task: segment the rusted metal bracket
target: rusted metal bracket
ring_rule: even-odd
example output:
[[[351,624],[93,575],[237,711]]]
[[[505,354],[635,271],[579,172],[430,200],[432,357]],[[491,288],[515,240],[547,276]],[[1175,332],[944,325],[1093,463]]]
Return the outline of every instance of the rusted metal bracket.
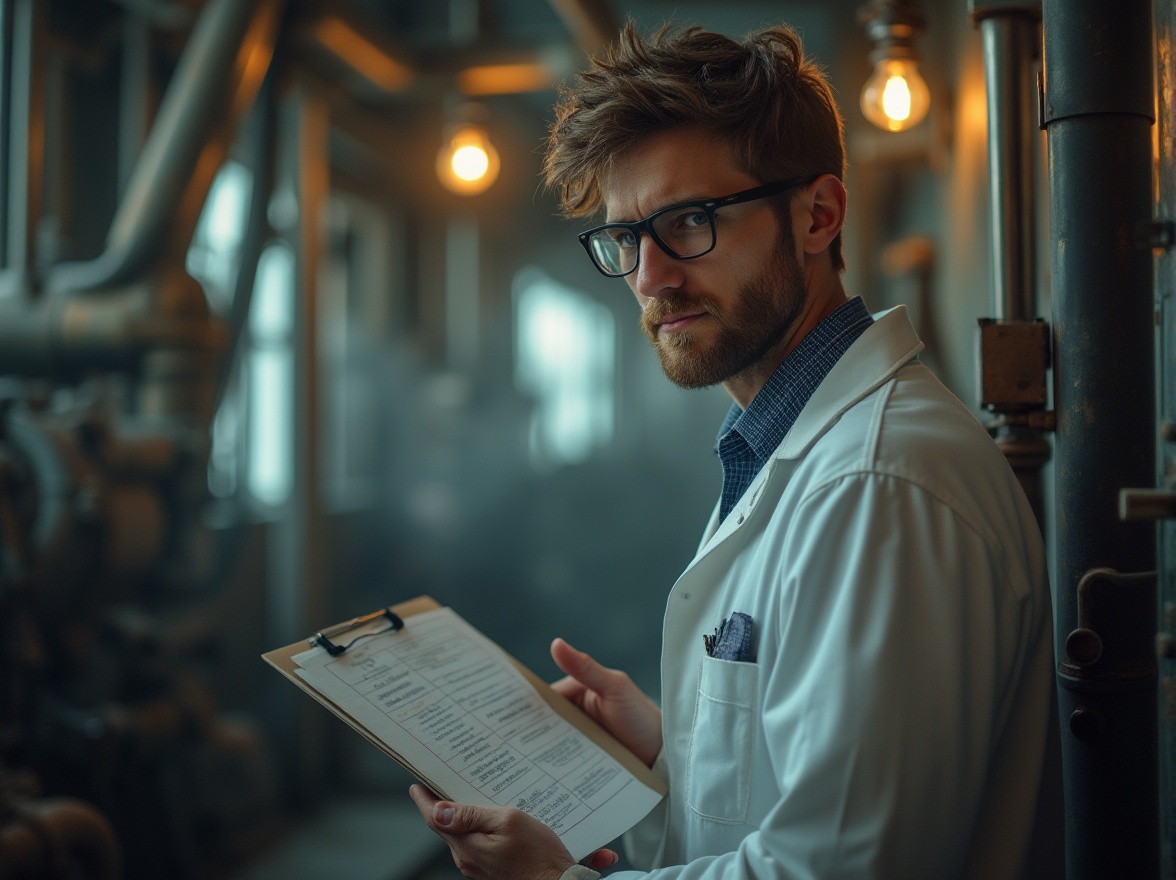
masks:
[[[1050,360],[1050,325],[1042,320],[1023,321],[983,318],[978,321],[980,330],[979,357],[980,404],[988,410],[1008,416],[1044,410],[1048,400],[1046,379]],[[1026,419],[1024,425],[1044,429],[1048,426],[1044,423],[1030,425]],[[1017,420],[1008,420],[1009,425]]]

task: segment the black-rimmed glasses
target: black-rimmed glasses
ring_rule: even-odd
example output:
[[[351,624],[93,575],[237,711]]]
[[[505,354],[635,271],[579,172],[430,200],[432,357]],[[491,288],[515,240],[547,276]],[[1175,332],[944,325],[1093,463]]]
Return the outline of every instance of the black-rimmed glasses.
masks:
[[[686,202],[664,208],[639,221],[605,224],[581,233],[578,237],[597,269],[608,277],[623,277],[634,271],[639,263],[641,233],[645,233],[669,256],[682,260],[700,257],[712,251],[716,244],[715,211],[728,206],[775,196],[787,190],[810,182],[810,178],[794,178],[765,184],[720,198]]]

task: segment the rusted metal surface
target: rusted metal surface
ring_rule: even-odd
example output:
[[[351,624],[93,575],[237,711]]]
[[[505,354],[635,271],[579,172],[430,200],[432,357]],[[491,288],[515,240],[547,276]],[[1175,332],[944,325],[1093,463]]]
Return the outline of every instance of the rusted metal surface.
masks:
[[[1155,673],[1095,677],[1069,654],[1063,639],[1080,627],[1080,583],[1108,569],[1141,577],[1155,569],[1155,526],[1118,520],[1119,490],[1152,483],[1154,468],[1154,336],[1152,254],[1139,246],[1138,229],[1152,217],[1152,126],[1154,114],[1151,4],[1139,0],[1111,7],[1096,0],[1047,0],[1044,5],[1045,69],[1044,119],[1048,136],[1055,371],[1057,528],[1056,609],[1064,768],[1066,783],[1067,871],[1070,880],[1116,877],[1155,877],[1159,872]],[[1110,632],[1150,632],[1146,644],[1152,645],[1156,625],[1154,604],[1109,591],[1099,626]]]

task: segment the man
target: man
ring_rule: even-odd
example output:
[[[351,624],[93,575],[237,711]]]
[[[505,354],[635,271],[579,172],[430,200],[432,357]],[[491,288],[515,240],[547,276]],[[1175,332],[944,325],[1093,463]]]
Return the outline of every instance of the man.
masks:
[[[1051,876],[1055,842],[1041,818],[1053,807],[1052,658],[1049,592],[1039,532],[1014,476],[976,419],[916,359],[921,347],[902,307],[875,317],[842,290],[840,237],[846,206],[842,125],[828,86],[789,28],[770,28],[739,43],[694,29],[660,32],[647,43],[631,27],[563,99],[550,139],[546,173],[573,217],[604,209],[606,222],[580,236],[598,270],[625,279],[641,307],[641,323],[670,379],[686,388],[721,383],[735,400],[717,443],[723,470],[723,493],[696,557],[669,594],[664,624],[661,711],[625,677],[556,639],[552,656],[568,676],[556,686],[669,781],[667,800],[628,836],[634,860],[648,870],[614,877],[683,878],[985,878],[993,880]],[[519,811],[442,803],[418,785],[411,792],[428,824],[446,840],[466,877],[523,880],[593,877],[616,856],[601,850],[579,867],[547,828]]]

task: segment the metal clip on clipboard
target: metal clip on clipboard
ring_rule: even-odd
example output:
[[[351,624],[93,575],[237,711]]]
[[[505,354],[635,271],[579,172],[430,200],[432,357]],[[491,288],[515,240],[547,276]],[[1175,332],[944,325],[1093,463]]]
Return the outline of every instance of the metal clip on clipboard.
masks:
[[[390,607],[354,619],[350,622],[342,623],[319,632],[307,640],[310,645],[323,647],[331,656],[339,656],[359,641],[365,638],[391,631],[398,631],[404,628],[405,622]],[[389,622],[389,626],[383,629],[357,636],[346,644],[337,644],[331,641],[331,638],[355,629],[379,618],[386,618]]]

